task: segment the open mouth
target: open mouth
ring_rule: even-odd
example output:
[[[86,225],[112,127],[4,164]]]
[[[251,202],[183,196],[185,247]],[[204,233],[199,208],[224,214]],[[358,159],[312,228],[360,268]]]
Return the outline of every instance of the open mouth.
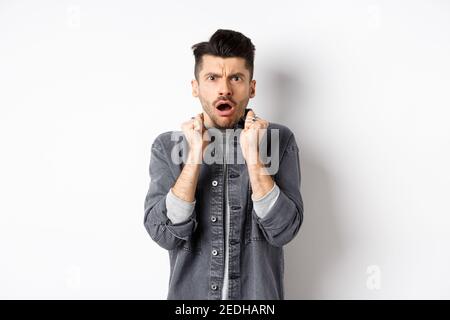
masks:
[[[232,107],[232,106],[226,103],[222,104],[221,103],[218,107],[217,105],[217,109],[221,111],[226,111],[231,109]]]

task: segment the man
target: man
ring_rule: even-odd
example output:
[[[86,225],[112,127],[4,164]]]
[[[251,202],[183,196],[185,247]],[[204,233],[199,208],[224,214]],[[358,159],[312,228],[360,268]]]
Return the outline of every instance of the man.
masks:
[[[182,124],[182,132],[172,131],[160,134],[152,144],[150,164],[150,185],[145,201],[145,211],[144,224],[151,238],[160,246],[168,250],[170,262],[170,275],[167,299],[284,299],[284,262],[283,247],[296,236],[303,220],[303,204],[300,192],[300,180],[299,150],[293,133],[285,126],[258,118],[253,111],[247,107],[249,99],[254,97],[256,82],[253,78],[254,52],[255,48],[250,39],[237,31],[218,29],[207,42],[201,42],[192,47],[195,58],[195,79],[191,82],[193,96],[199,98],[204,111]],[[271,164],[260,154],[264,140],[271,151]],[[182,145],[174,138],[179,133],[186,148],[177,149]],[[234,163],[234,158],[240,155],[245,159],[240,163]],[[183,156],[183,161],[177,161],[176,156]],[[230,139],[233,135],[239,139]]]

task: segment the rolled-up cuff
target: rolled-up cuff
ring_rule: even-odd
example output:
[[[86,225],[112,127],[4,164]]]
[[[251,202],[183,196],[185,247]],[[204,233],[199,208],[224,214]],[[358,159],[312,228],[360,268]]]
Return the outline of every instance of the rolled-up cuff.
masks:
[[[179,198],[173,193],[171,188],[168,193],[166,199],[167,216],[173,224],[178,224],[187,221],[192,214],[195,207],[196,200],[190,202],[183,200]]]
[[[264,218],[269,211],[275,203],[280,193],[280,189],[274,181],[274,185],[272,189],[265,195],[261,198],[257,200],[254,200],[253,194],[252,196],[253,206],[256,213],[261,219]]]

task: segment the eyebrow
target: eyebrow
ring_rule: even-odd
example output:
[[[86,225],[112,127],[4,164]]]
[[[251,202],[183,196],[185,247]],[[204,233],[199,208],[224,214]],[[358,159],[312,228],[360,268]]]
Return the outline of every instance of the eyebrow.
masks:
[[[218,74],[213,72],[210,72],[206,74],[205,73],[204,78],[205,78],[209,76],[212,76],[220,78],[222,76]],[[235,76],[240,76],[240,77],[245,79],[245,75],[244,74],[240,72],[237,72],[232,74],[228,77],[231,78]]]

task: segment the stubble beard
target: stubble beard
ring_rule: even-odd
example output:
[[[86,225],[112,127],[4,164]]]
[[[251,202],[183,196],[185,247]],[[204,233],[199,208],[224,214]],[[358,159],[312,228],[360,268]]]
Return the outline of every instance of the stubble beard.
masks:
[[[244,116],[246,107],[248,103],[249,99],[248,98],[246,102],[242,101],[242,103],[235,106],[236,109],[235,112],[233,121],[225,126],[220,125],[217,120],[221,117],[217,115],[215,111],[215,107],[213,103],[214,102],[210,103],[200,95],[199,100],[202,106],[203,111],[208,115],[212,122],[212,126],[218,129],[232,129],[241,119]]]
[[[240,109],[239,106],[236,106],[236,110],[234,115],[232,116],[234,117],[232,121],[227,124],[228,125],[222,126],[217,120],[221,118],[215,112],[215,108],[212,104],[208,104],[206,108],[204,106],[203,109],[208,115],[212,122],[213,127],[224,130],[225,129],[232,129],[236,124],[239,120],[242,115],[242,110],[237,110]],[[236,117],[236,114],[239,114],[239,117]]]

